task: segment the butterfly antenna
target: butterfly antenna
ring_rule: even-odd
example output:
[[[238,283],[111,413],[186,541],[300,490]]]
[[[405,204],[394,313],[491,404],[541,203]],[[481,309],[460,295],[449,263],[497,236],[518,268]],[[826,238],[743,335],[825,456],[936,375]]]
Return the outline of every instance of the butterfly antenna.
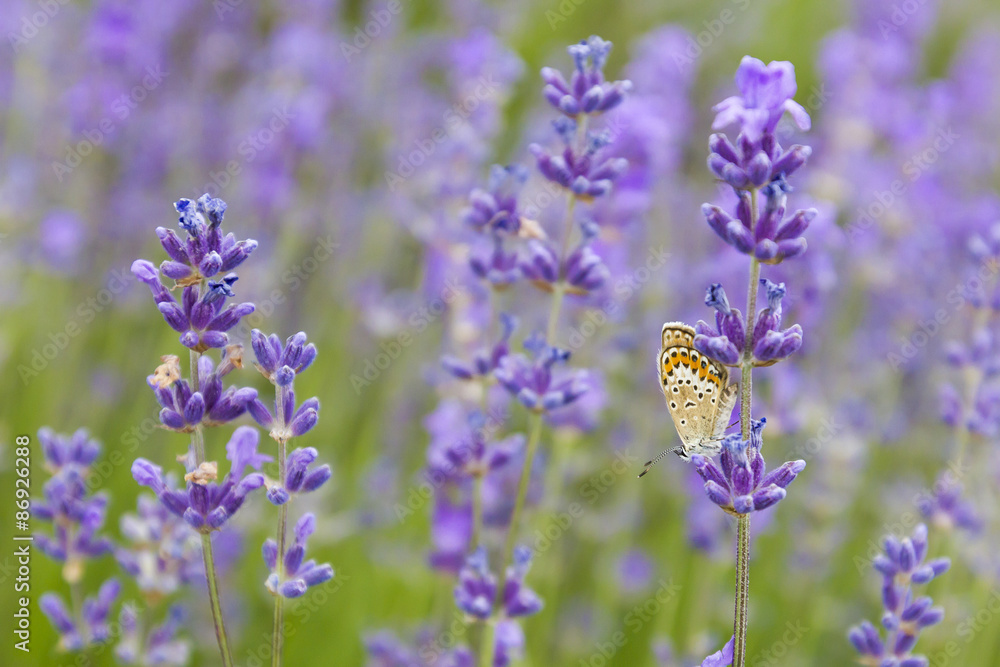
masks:
[[[669,453],[673,452],[675,449],[667,449],[660,453],[658,456],[651,460],[646,462],[644,469],[638,476],[639,479],[646,474],[651,468],[654,465],[665,456]]]

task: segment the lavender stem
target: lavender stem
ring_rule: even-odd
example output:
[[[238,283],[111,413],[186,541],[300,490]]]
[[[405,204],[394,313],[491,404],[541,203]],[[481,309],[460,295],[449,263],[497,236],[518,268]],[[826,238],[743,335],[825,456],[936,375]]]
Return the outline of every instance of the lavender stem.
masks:
[[[734,667],[744,667],[749,605],[750,525],[750,514],[741,514],[738,520],[735,606],[734,615]],[[745,342],[741,370],[741,406],[740,415],[741,437],[749,442],[751,434],[752,377],[752,346],[754,326],[746,326]],[[751,324],[756,316],[756,302],[760,276],[760,264],[756,257],[751,257],[746,315]],[[755,188],[751,193],[750,218],[750,232],[754,231],[758,215],[758,192]]]
[[[278,593],[275,597],[272,637],[272,667],[280,667],[282,660],[284,625],[284,596]],[[276,538],[278,554],[276,565],[279,583],[283,581],[285,576],[284,565],[286,546],[287,502],[278,506],[278,516]],[[278,439],[278,478],[280,486],[285,487],[286,479],[286,438],[283,436]],[[275,386],[276,404],[276,418],[281,432],[285,432],[285,416],[284,396],[282,388]]]
[[[501,566],[499,570],[499,581],[494,602],[494,609],[501,607],[506,583],[506,571],[516,542],[518,522],[525,500],[530,480],[533,461],[539,445],[542,426],[541,413],[533,413],[531,429],[527,445],[515,502],[512,512],[508,531],[501,557]],[[487,621],[483,637],[483,641],[480,650],[480,667],[492,667],[494,655],[494,625]]]
[[[202,533],[201,537],[203,560],[209,592],[210,603],[216,635],[224,667],[232,667],[232,660],[228,639],[221,607],[217,574],[214,559],[210,533]],[[192,432],[192,444],[195,454],[197,466],[206,460],[203,428],[200,423]],[[198,362],[201,353],[191,350],[189,355],[190,363],[190,383],[193,391],[199,391],[199,383]]]

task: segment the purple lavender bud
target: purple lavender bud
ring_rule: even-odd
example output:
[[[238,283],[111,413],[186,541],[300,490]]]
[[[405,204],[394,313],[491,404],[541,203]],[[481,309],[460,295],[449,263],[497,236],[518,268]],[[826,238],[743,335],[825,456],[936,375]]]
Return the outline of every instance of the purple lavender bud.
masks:
[[[693,343],[695,348],[700,352],[708,357],[726,365],[734,366],[739,364],[740,360],[740,352],[727,337],[722,336],[712,337],[701,335],[696,335]]]
[[[773,239],[778,242],[798,239],[805,231],[808,227],[810,223],[819,214],[816,209],[797,210],[793,215],[782,222],[778,225],[774,234]]]
[[[269,570],[274,570],[276,567],[278,555],[278,548],[276,542],[271,539],[266,539],[262,548],[262,556]]]
[[[771,169],[772,173],[776,175],[781,174],[785,176],[789,176],[802,167],[811,155],[812,150],[809,146],[797,145],[793,145],[774,162]]]
[[[291,384],[295,376],[294,370],[288,366],[281,366],[274,374],[274,383],[280,387],[285,387]]]
[[[174,261],[163,261],[160,266],[160,271],[169,278],[179,281],[189,277],[194,273],[188,264]]]
[[[185,405],[184,412],[184,419],[187,424],[191,425],[195,425],[200,423],[205,411],[205,404],[203,396],[200,392],[195,392]]]
[[[277,485],[273,485],[268,490],[266,494],[267,499],[273,504],[279,506],[288,502],[290,498],[288,491]]]
[[[274,421],[269,408],[262,402],[256,398],[247,404],[247,409],[255,421],[263,428],[268,429],[272,428]]]
[[[747,165],[746,174],[749,179],[749,183],[754,187],[760,187],[769,181],[772,171],[771,161],[762,151],[753,156]]]
[[[318,420],[318,414],[316,410],[312,409],[307,409],[296,416],[292,421],[289,427],[292,435],[298,437],[306,433],[314,427]]]
[[[189,265],[190,260],[184,248],[182,243],[173,230],[169,230],[163,227],[157,227],[155,231],[164,250],[172,260],[182,264]]]

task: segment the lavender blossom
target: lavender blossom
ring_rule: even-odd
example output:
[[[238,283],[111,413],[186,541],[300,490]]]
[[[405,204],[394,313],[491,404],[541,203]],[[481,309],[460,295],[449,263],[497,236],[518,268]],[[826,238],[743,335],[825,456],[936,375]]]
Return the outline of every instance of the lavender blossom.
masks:
[[[112,637],[108,621],[112,606],[120,591],[120,584],[114,579],[108,579],[100,588],[97,594],[84,600],[79,617],[75,616],[57,594],[49,592],[42,595],[39,599],[39,607],[59,634],[59,648],[64,651],[77,651],[92,645],[106,642]]]
[[[157,227],[156,233],[170,260],[163,262],[159,268],[165,275],[183,285],[192,284],[238,267],[257,248],[257,243],[253,238],[237,242],[233,234],[222,235],[221,226],[228,205],[223,200],[204,194],[195,201],[182,198],[173,205],[179,214],[179,225],[188,235],[183,242],[173,230]]]
[[[541,75],[546,85],[543,92],[546,99],[552,106],[571,118],[584,114],[599,114],[610,110],[622,102],[626,94],[631,88],[631,82],[626,80],[611,82],[605,81],[603,72],[612,44],[596,36],[591,37],[567,48],[575,63],[575,69],[568,82],[559,71],[548,67],[542,68]]]
[[[520,266],[525,278],[544,291],[551,292],[555,284],[561,281],[565,282],[567,294],[585,295],[603,286],[610,279],[610,272],[601,259],[590,246],[600,232],[598,226],[592,222],[581,223],[582,240],[561,265],[556,250],[546,241],[534,240],[529,243],[527,255],[521,259]]]
[[[724,647],[715,653],[706,657],[704,661],[701,663],[701,667],[728,667],[732,664],[733,658],[735,637],[731,637]]]
[[[519,165],[504,166],[492,165],[490,173],[487,189],[476,188],[469,194],[469,205],[462,215],[465,222],[471,227],[483,232],[517,235],[521,229],[522,219],[517,206],[517,195],[527,178],[528,174],[526,169]]]
[[[230,422],[244,414],[250,405],[257,397],[257,391],[252,388],[237,388],[231,386],[223,390],[222,378],[236,368],[242,367],[242,347],[237,345],[230,345],[221,363],[216,367],[210,357],[203,355],[198,358],[199,391],[192,392],[188,382],[180,378],[179,361],[176,356],[166,355],[161,358],[163,362],[152,375],[147,377],[147,384],[154,392],[162,408],[159,414],[160,422],[167,428],[176,432],[189,433],[199,426],[214,427]]]
[[[708,497],[725,511],[735,516],[762,510],[776,504],[785,497],[787,487],[807,465],[803,460],[789,461],[767,474],[761,451],[762,441],[761,432],[767,420],[763,418],[753,422],[750,441],[743,441],[736,433],[725,437],[720,458],[721,470],[712,459],[699,454],[692,455],[691,461],[705,482],[704,489]]]
[[[802,343],[802,328],[797,324],[784,330],[780,329],[782,318],[781,302],[785,295],[785,283],[777,284],[762,278],[760,284],[765,288],[768,305],[759,311],[755,320],[750,345],[752,353],[752,364],[756,367],[770,366],[789,356],[800,348]],[[700,320],[696,325],[695,347],[707,356],[729,366],[742,366],[746,336],[743,314],[737,309],[731,308],[721,285],[715,283],[709,289],[704,303],[717,309],[715,328]]]
[[[445,370],[455,377],[462,380],[482,379],[490,376],[497,367],[502,359],[509,353],[509,341],[512,334],[517,325],[517,318],[505,313],[500,313],[499,318],[501,325],[501,334],[498,340],[491,346],[478,351],[470,362],[464,362],[451,355],[442,356],[441,363]]]
[[[916,499],[916,504],[923,517],[937,526],[950,530],[956,528],[962,529],[974,534],[980,533],[985,523],[973,504],[962,496],[963,487],[961,483],[951,478],[949,474],[945,473],[939,476],[931,492],[922,494]]]
[[[138,610],[132,604],[124,604],[119,615],[119,623],[121,630],[121,638],[115,649],[115,657],[124,664],[150,665],[166,665],[176,667],[182,667],[188,664],[191,652],[191,643],[176,636],[184,617],[183,609],[178,605],[174,605],[169,608],[165,622],[150,628],[144,628],[140,622]]]
[[[552,411],[570,404],[582,396],[588,390],[587,371],[577,370],[560,372],[552,369],[556,363],[565,362],[571,357],[569,351],[547,345],[541,336],[534,336],[525,341],[524,346],[534,354],[534,361],[529,361],[524,355],[512,354],[503,358],[495,372],[496,379],[528,409],[540,413]]]
[[[801,129],[810,129],[809,116],[802,107],[791,99],[796,90],[794,68],[788,62],[773,62],[765,67],[761,61],[746,56],[735,76],[742,95],[728,98],[714,108],[717,114],[713,127],[719,129],[735,123],[742,129],[734,146],[724,134],[713,135],[710,141],[709,168],[717,178],[731,186],[740,199],[733,216],[717,205],[703,204],[702,212],[710,227],[727,243],[765,264],[775,264],[802,254],[807,246],[802,234],[818,213],[815,209],[800,210],[785,218],[786,194],[792,190],[786,180],[805,163],[811,152],[807,146],[796,145],[785,151],[774,134],[778,122],[786,110],[790,112]],[[758,190],[764,196],[764,207],[761,213],[755,194]]]
[[[236,326],[242,318],[254,311],[254,305],[248,302],[226,305],[226,299],[235,296],[232,286],[238,278],[235,274],[229,274],[220,281],[207,280],[204,285],[198,284],[188,285],[183,288],[181,304],[177,303],[173,296],[160,280],[158,270],[147,260],[136,260],[131,267],[132,273],[150,288],[157,306],[167,323],[181,334],[180,339],[181,344],[200,353],[208,349],[225,347],[229,341],[227,332]]]
[[[195,468],[190,458],[188,462],[188,473],[185,477],[186,490],[173,489],[163,477],[162,468],[143,458],[136,459],[132,466],[132,475],[138,483],[153,490],[163,505],[174,514],[182,518],[193,528],[206,534],[220,529],[241,508],[249,493],[264,486],[265,477],[260,473],[243,474],[247,467],[259,470],[264,462],[272,461],[272,457],[257,453],[258,432],[251,427],[238,427],[226,447],[227,457],[231,463],[230,470],[221,483],[217,483],[218,469],[214,462],[205,462]]]
[[[131,545],[116,548],[115,555],[119,565],[135,580],[141,592],[153,596],[167,596],[175,592],[183,585],[190,583],[202,575],[201,547],[197,532],[183,520],[169,510],[154,497],[144,494],[138,498],[136,513],[122,515],[120,522],[120,531]]]
[[[313,560],[303,561],[306,549],[306,543],[315,530],[316,525],[315,514],[307,513],[300,518],[295,527],[295,539],[293,544],[284,554],[279,568],[279,551],[277,543],[270,539],[265,541],[262,549],[264,561],[271,573],[266,580],[266,586],[273,595],[289,598],[301,597],[310,587],[329,581],[335,575],[332,566],[328,564],[318,564]]]
[[[288,502],[293,496],[317,490],[331,478],[332,474],[330,466],[326,464],[310,468],[318,456],[316,448],[298,448],[287,455],[285,469],[285,479],[283,483],[275,482],[267,489],[267,499],[275,505],[281,505]]]
[[[892,536],[885,537],[885,552],[874,559],[873,566],[883,576],[882,599],[884,611],[882,625],[887,633],[884,641],[877,628],[867,620],[849,630],[848,638],[860,656],[859,663],[878,667],[889,664],[901,667],[927,667],[927,658],[912,653],[921,631],[925,628],[940,622],[944,616],[943,608],[932,607],[933,601],[928,597],[913,598],[912,584],[926,584],[949,569],[951,560],[942,557],[925,563],[927,548],[927,528],[922,524],[915,529],[912,537],[899,540]]]
[[[43,427],[38,433],[46,468],[52,475],[42,486],[43,499],[34,499],[31,505],[34,518],[52,524],[52,535],[34,534],[35,544],[44,554],[63,564],[62,576],[70,585],[80,581],[86,560],[112,552],[113,546],[110,540],[99,535],[104,525],[108,501],[106,494],[88,495],[86,480],[89,467],[100,453],[100,443],[89,438],[86,431],[81,429],[70,436],[56,434],[51,429]]]
[[[570,191],[578,197],[586,201],[605,195],[610,191],[613,184],[627,169],[629,163],[624,158],[605,156],[603,149],[611,144],[611,136],[606,133],[587,133],[585,146],[581,149],[575,147],[577,127],[576,122],[566,119],[554,120],[554,126],[566,146],[560,154],[554,154],[537,144],[531,144],[530,149],[536,159],[537,167],[544,177]]]
[[[808,130],[811,124],[809,116],[803,107],[792,100],[797,89],[793,64],[785,61],[773,61],[766,66],[758,59],[745,55],[736,73],[736,82],[741,94],[727,98],[712,109],[716,114],[712,129],[720,129],[736,123],[750,141],[756,141],[766,134],[772,134],[783,114],[787,111],[802,130]]]
[[[478,547],[468,558],[464,567],[459,575],[459,581],[455,589],[455,601],[459,609],[472,617],[484,620],[492,615],[493,603],[497,590],[496,578],[489,569],[486,552],[483,547]],[[506,573],[502,602],[504,615],[508,618],[532,615],[541,610],[542,602],[535,593],[524,585],[524,579],[530,566],[532,553],[529,548],[521,546],[515,549],[513,565]]]
[[[316,397],[306,399],[297,409],[293,383],[295,377],[309,366],[316,357],[316,347],[306,343],[307,337],[303,331],[288,338],[283,348],[275,334],[266,337],[257,329],[252,333],[252,342],[257,361],[255,366],[275,387],[275,401],[272,407],[267,406],[257,397],[248,403],[247,408],[254,420],[264,428],[270,429],[272,439],[283,441],[303,435],[312,429],[318,421],[319,401]]]

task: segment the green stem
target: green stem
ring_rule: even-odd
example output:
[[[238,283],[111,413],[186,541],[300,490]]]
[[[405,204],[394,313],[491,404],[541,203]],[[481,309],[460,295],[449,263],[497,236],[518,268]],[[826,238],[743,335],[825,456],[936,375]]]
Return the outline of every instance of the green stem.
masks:
[[[272,642],[272,667],[280,667],[282,660],[284,629],[284,597],[276,593],[273,623]],[[284,579],[284,559],[286,544],[287,503],[279,506],[276,536],[277,536],[278,554],[277,566],[279,585]],[[278,458],[279,472],[279,478],[284,485],[286,461],[286,443],[282,438],[279,442]]]
[[[493,607],[497,610],[502,604],[502,600],[506,579],[506,569],[509,563],[513,551],[517,536],[518,521],[524,505],[531,476],[531,471],[540,440],[542,425],[542,418],[540,413],[533,413],[531,429],[527,445],[516,497],[504,546],[501,556],[501,566],[498,572],[498,583]],[[494,650],[494,628],[491,622],[487,621],[480,650],[480,667],[492,667]]]
[[[201,539],[204,564],[209,591],[210,603],[218,643],[224,667],[232,667],[232,659],[229,644],[222,613],[217,574],[214,559],[210,533],[201,533]]]
[[[275,386],[276,404],[276,418],[278,425],[278,432],[282,434],[277,440],[278,444],[278,484],[284,487],[286,480],[286,446],[287,440],[284,434],[286,429],[284,421],[285,417],[284,394],[280,387]],[[280,593],[280,589],[275,594],[275,603],[273,619],[272,642],[272,667],[280,667],[282,660],[284,632],[284,598]],[[279,506],[276,534],[277,552],[276,568],[279,587],[284,580],[284,561],[286,545],[287,502]]]
[[[745,661],[749,606],[750,530],[750,514],[741,514],[738,519],[736,566],[736,586],[734,606],[734,656],[733,667],[744,667]],[[741,370],[741,408],[740,413],[741,437],[748,441],[751,435],[752,375],[752,344],[757,295],[759,290],[760,264],[756,257],[751,257],[746,314],[746,329]],[[757,220],[758,212],[757,191],[752,189],[750,211],[751,221],[750,228],[752,233]]]
[[[478,546],[481,540],[483,519],[482,497],[483,481],[483,474],[475,474],[473,481],[472,499],[473,517],[473,531],[471,545]]]
[[[209,591],[210,605],[217,639],[224,667],[229,667],[233,664],[221,606],[218,582],[210,533],[202,533],[201,537],[204,568]],[[203,427],[199,424],[192,433],[192,447],[195,453],[196,466],[206,461]],[[189,369],[192,391],[199,391],[198,361],[201,353],[191,350],[189,357],[190,365]]]

